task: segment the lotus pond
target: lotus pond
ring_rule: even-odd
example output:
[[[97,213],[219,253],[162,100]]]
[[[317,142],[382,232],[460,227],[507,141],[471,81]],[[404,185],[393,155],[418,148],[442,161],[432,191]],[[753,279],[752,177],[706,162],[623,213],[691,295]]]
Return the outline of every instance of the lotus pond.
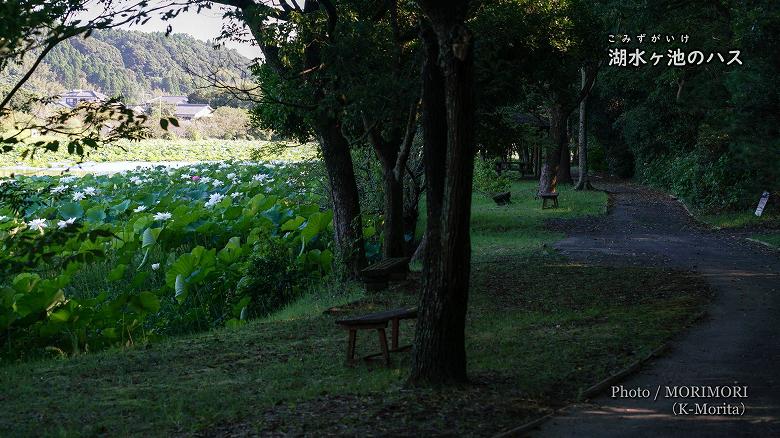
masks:
[[[311,176],[312,163],[252,162],[228,162],[170,168],[161,166],[100,176],[39,176],[0,180],[0,360],[72,354],[119,345],[133,345],[159,337],[223,326],[239,326],[253,316],[262,316],[289,303],[309,287],[327,277],[332,267],[332,212],[327,209],[327,198],[319,179]]]

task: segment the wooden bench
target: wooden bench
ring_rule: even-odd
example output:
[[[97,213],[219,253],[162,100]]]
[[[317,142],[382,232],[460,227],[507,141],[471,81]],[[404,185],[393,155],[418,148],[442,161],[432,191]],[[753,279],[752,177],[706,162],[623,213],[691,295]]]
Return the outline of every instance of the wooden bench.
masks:
[[[417,308],[400,308],[397,309],[369,314],[353,318],[338,320],[335,323],[348,331],[347,357],[346,362],[350,366],[355,364],[355,350],[356,334],[358,330],[376,330],[378,335],[381,352],[364,357],[364,360],[369,360],[378,356],[382,356],[386,366],[390,366],[390,353],[409,350],[411,346],[399,347],[398,342],[400,320],[407,319],[416,319],[417,315]],[[391,347],[388,348],[385,329],[386,330],[388,322],[392,322],[391,343]]]
[[[409,271],[409,258],[404,257],[398,258],[388,258],[366,268],[361,271],[361,276],[367,290],[372,291],[381,290],[387,288],[389,280],[400,281],[405,280]]]
[[[558,193],[556,192],[550,192],[548,193],[539,193],[539,195],[542,199],[542,209],[549,208],[547,207],[547,203],[550,199],[553,203],[553,208],[558,208]]]

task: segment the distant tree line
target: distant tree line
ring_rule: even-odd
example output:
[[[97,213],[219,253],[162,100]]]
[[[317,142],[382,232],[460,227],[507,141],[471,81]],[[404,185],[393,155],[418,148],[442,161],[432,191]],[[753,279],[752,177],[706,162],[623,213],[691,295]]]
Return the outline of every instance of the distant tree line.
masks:
[[[51,95],[62,90],[83,88],[97,90],[109,96],[123,96],[125,102],[138,103],[156,94],[197,95],[197,102],[214,103],[218,105],[240,106],[237,100],[200,90],[208,83],[204,78],[217,72],[225,78],[239,78],[245,74],[250,61],[233,50],[226,49],[214,50],[213,44],[199,40],[185,34],[148,33],[115,29],[94,31],[89,38],[71,38],[60,43],[49,52],[25,88],[31,92],[43,95]],[[0,84],[11,83],[27,70],[27,64],[16,66],[12,65],[0,74]]]

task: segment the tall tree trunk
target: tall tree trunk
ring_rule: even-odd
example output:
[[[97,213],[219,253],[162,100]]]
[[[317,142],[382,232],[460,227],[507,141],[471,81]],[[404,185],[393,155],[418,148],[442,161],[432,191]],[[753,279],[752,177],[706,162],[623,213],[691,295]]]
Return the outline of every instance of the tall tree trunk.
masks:
[[[335,243],[337,256],[343,263],[349,275],[356,276],[365,265],[365,252],[362,234],[362,224],[359,201],[359,195],[348,141],[343,135],[338,124],[335,120],[325,120],[318,126],[319,138],[325,164],[328,175],[334,216]]]
[[[578,148],[579,162],[579,178],[575,190],[594,190],[588,178],[588,165],[587,156],[588,152],[587,135],[587,109],[589,93],[583,96],[579,106]],[[581,68],[581,79],[583,88],[587,87],[587,73],[585,68]]]
[[[545,150],[545,158],[542,166],[540,178],[539,189],[539,193],[551,193],[557,191],[558,177],[558,172],[561,161],[561,151],[566,145],[566,115],[562,104],[558,99],[554,99],[550,109],[550,126],[549,130],[551,143],[550,147]]]
[[[406,123],[405,131],[399,126],[393,124],[389,140],[384,139],[378,124],[370,128],[368,121],[364,119],[364,123],[369,131],[369,137],[382,167],[384,195],[384,235],[383,254],[386,258],[403,256],[407,253],[406,249],[405,232],[404,177],[407,171],[407,164],[416,132],[418,105],[416,100],[410,108]]]
[[[427,182],[428,218],[423,291],[420,302],[413,353],[411,374],[409,380],[413,384],[445,384],[467,381],[465,343],[465,320],[467,308],[470,272],[470,218],[474,153],[473,57],[472,36],[464,24],[468,2],[463,0],[446,4],[438,2],[419,1],[434,28],[424,27],[422,33],[426,53],[423,71],[423,124],[425,132],[425,157]]]
[[[358,191],[348,142],[341,132],[340,120],[336,116],[320,115],[310,126],[318,137],[328,175],[334,219],[336,255],[347,273],[355,277],[365,265],[365,252],[362,234],[362,223]],[[240,17],[262,51],[265,63],[278,75],[281,81],[300,76],[299,71],[291,68],[283,62],[280,48],[269,41],[268,5],[252,1],[216,1],[219,3],[239,8],[241,12]],[[321,44],[326,38],[332,40],[337,18],[336,9],[325,7],[329,22],[328,35],[312,36],[306,42],[304,50],[305,70],[308,71],[321,65]],[[318,106],[332,92],[326,88],[330,86],[312,75],[313,79],[306,80],[315,90],[313,96],[303,99],[302,106]],[[303,13],[308,14],[318,13],[319,7],[317,2],[307,0],[304,4]]]
[[[566,117],[565,128],[564,132],[565,140],[561,145],[560,162],[557,178],[559,184],[570,184],[574,181],[571,175],[571,156],[570,149],[571,125],[569,122],[569,117]]]
[[[419,209],[420,197],[425,190],[417,178],[422,178],[424,171],[424,163],[421,159],[415,169],[408,172],[409,176],[408,183],[404,185],[404,234],[413,237],[408,241],[407,252],[410,255],[416,253],[419,248],[415,240],[419,215]]]
[[[384,228],[383,226],[384,237],[383,255],[387,258],[394,257],[401,257],[405,255],[404,220],[404,203],[403,199],[404,195],[403,180],[396,179],[394,169],[383,166],[384,209]]]

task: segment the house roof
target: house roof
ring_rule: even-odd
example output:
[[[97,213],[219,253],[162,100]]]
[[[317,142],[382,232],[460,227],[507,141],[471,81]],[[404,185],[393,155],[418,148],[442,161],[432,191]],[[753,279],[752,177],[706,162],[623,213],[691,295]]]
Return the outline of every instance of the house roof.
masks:
[[[70,90],[59,95],[59,97],[63,99],[66,98],[93,99],[100,100],[106,100],[108,97],[104,94],[93,90],[73,89],[75,90]]]
[[[188,103],[188,97],[184,95],[162,95],[164,96],[159,96],[151,99],[147,101],[147,104],[158,103],[160,102],[173,105],[184,104]]]
[[[79,103],[87,101],[87,102],[104,101],[109,97],[102,93],[93,90],[73,89],[60,94],[54,102],[57,104],[67,108],[75,108]]]
[[[207,104],[177,104],[175,111],[175,116],[185,117],[188,116],[192,117],[204,111],[210,113],[215,110]]]

